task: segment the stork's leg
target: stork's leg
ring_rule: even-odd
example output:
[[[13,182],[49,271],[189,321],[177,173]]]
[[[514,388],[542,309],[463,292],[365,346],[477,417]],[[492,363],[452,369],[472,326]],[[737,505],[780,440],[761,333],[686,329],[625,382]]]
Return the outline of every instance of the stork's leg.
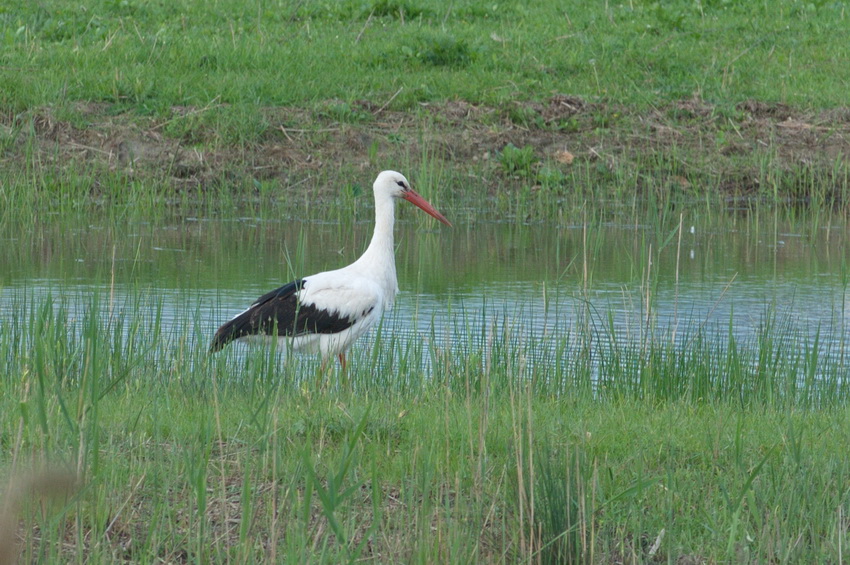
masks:
[[[347,363],[346,359],[345,352],[339,352],[338,357],[341,368],[339,381],[341,386],[343,390],[349,390],[350,386],[347,369]]]

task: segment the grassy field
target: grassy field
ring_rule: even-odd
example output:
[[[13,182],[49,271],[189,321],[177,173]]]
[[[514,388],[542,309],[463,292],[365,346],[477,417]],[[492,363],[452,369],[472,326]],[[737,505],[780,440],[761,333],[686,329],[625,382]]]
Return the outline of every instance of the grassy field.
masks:
[[[118,104],[130,111],[170,116],[174,105],[202,108],[218,103],[234,106],[233,115],[256,122],[255,106],[318,106],[337,99],[342,106],[327,111],[356,114],[356,109],[343,107],[362,99],[400,109],[414,109],[418,104],[458,99],[474,104],[496,105],[517,100],[543,100],[558,92],[646,108],[696,96],[731,109],[740,101],[750,99],[809,108],[844,106],[850,50],[846,42],[846,6],[841,2],[746,3],[742,2],[629,2],[596,6],[538,1],[522,5],[401,0],[296,2],[219,0],[211,4],[195,0],[173,2],[90,0],[86,2],[4,3],[2,14],[4,105],[19,110],[83,100]]]
[[[140,290],[132,315],[118,315],[97,295],[80,311],[45,296],[17,304],[0,319],[0,465],[3,469],[0,562],[51,563],[254,563],[258,562],[505,563],[842,563],[849,542],[850,468],[846,345],[805,341],[769,315],[753,341],[684,327],[679,341],[661,331],[632,346],[608,323],[610,312],[554,343],[515,331],[509,319],[449,344],[398,340],[386,335],[352,353],[350,375],[319,375],[316,359],[280,359],[275,350],[207,356],[205,330],[189,323],[181,333],[162,332],[162,305]],[[79,0],[24,3],[0,0],[0,231],[14,261],[28,261],[29,246],[55,217],[150,218],[277,210],[283,215],[369,216],[367,187],[379,168],[398,168],[440,208],[453,207],[457,226],[476,218],[562,224],[623,222],[673,234],[683,210],[742,223],[762,214],[792,220],[806,232],[845,239],[850,201],[847,161],[849,49],[846,2],[741,2],[507,3],[370,0],[338,2]],[[184,319],[196,320],[198,305],[188,296]]]
[[[579,3],[536,2],[521,6],[470,1],[444,3],[382,0],[337,2],[195,1],[174,2],[90,0],[83,2],[0,2],[0,153],[3,190],[45,206],[87,195],[116,207],[154,200],[154,207],[211,194],[289,198],[293,192],[335,200],[384,168],[402,169],[425,186],[441,170],[447,199],[491,210],[500,217],[515,213],[551,219],[560,202],[656,196],[721,205],[728,196],[786,206],[847,207],[846,140],[850,123],[845,94],[850,75],[844,2],[632,2],[586,6]],[[527,210],[517,210],[508,196],[518,193]]]

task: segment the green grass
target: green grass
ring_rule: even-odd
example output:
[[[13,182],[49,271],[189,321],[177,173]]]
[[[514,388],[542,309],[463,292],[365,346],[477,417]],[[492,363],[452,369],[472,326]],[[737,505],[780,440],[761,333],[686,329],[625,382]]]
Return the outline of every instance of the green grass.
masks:
[[[175,560],[205,562],[273,560],[335,562],[365,558],[377,562],[607,562],[621,557],[641,562],[653,559],[835,561],[847,539],[842,520],[847,511],[849,465],[843,454],[849,428],[844,357],[835,346],[810,345],[766,315],[761,332],[751,342],[723,334],[700,336],[696,329],[679,328],[687,344],[675,348],[663,332],[630,346],[602,319],[578,338],[524,334],[506,317],[470,334],[459,314],[451,342],[439,338],[416,342],[381,335],[373,347],[356,348],[346,381],[335,373],[319,377],[317,361],[308,357],[282,361],[274,351],[256,348],[241,357],[234,348],[210,357],[196,307],[188,296],[175,314],[189,323],[164,332],[163,304],[140,293],[133,303],[111,315],[106,295],[73,307],[61,299],[37,298],[18,302],[1,328],[0,355],[7,369],[0,383],[0,439],[4,447],[4,467],[16,478],[34,467],[80,475],[77,493],[44,506],[23,495],[24,561],[64,561],[74,556],[92,562]]]
[[[236,113],[245,105],[302,105],[336,99],[349,103],[362,98],[382,103],[401,88],[393,103],[398,108],[457,97],[475,103],[495,104],[517,99],[543,99],[557,91],[646,107],[699,93],[706,100],[731,103],[751,99],[817,107],[842,106],[846,101],[841,84],[848,82],[845,8],[842,2],[805,3],[691,2],[598,4],[536,2],[521,6],[468,1],[455,3],[362,1],[300,3],[222,0],[212,5],[194,0],[171,3],[90,0],[82,4],[73,2],[0,6],[0,36],[5,45],[0,78],[6,86],[0,104],[17,109],[74,100],[106,101],[142,112],[164,113],[172,106],[231,105]]]

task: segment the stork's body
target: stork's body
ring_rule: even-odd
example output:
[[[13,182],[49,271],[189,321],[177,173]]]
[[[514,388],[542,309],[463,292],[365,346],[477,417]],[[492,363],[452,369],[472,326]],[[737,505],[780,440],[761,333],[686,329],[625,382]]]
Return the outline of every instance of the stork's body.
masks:
[[[318,273],[292,282],[262,296],[247,309],[219,327],[210,346],[211,351],[219,350],[230,341],[255,337],[276,338],[295,351],[321,354],[324,361],[336,354],[345,368],[345,351],[358,338],[369,330],[393,304],[398,288],[395,265],[393,232],[395,202],[398,197],[408,200],[445,224],[451,225],[443,216],[412,189],[402,174],[392,171],[384,171],[377,178],[373,186],[375,199],[375,229],[368,249],[353,263],[340,269]]]

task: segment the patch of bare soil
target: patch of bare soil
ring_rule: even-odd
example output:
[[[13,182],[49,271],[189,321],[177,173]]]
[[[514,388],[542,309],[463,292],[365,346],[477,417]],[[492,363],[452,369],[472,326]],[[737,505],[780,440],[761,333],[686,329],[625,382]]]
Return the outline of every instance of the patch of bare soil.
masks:
[[[543,102],[516,103],[503,108],[484,107],[461,101],[422,105],[414,111],[398,112],[364,101],[348,105],[339,103],[347,112],[342,118],[330,112],[283,107],[260,109],[263,127],[250,138],[236,142],[201,119],[206,112],[222,111],[225,107],[192,108],[175,107],[167,119],[115,113],[105,104],[78,104],[73,122],[57,118],[49,107],[24,115],[0,114],[0,165],[8,170],[26,166],[26,158],[57,170],[84,165],[121,172],[133,177],[157,179],[176,191],[201,190],[213,183],[253,180],[277,182],[282,188],[311,179],[328,185],[357,176],[357,182],[370,182],[378,162],[415,162],[421,158],[438,159],[479,179],[494,191],[506,186],[505,177],[510,177],[497,163],[504,146],[532,147],[536,158],[567,170],[583,161],[601,161],[605,166],[638,169],[652,163],[676,162],[676,178],[693,175],[716,180],[709,184],[740,194],[749,183],[757,185],[765,162],[782,171],[809,169],[831,171],[850,154],[850,107],[815,113],[758,101],[742,101],[731,114],[699,99],[682,100],[642,113],[573,96],[556,95]]]

